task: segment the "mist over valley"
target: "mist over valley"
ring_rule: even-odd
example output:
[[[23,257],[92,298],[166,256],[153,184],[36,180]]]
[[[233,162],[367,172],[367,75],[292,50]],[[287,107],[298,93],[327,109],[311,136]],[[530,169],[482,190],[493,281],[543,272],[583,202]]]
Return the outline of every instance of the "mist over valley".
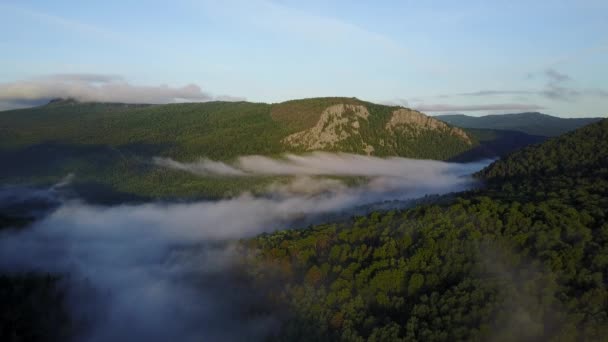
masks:
[[[479,341],[483,342],[606,341],[608,322],[608,89],[604,70],[608,70],[608,3],[600,1],[451,1],[303,2],[278,0],[174,1],[168,4],[108,0],[103,2],[0,0],[0,342],[202,341],[353,342]]]

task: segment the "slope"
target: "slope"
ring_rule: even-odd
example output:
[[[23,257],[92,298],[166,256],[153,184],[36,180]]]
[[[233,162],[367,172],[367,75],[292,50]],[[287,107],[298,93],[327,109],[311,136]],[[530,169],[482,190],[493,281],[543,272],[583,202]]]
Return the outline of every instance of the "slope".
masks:
[[[484,158],[490,159],[505,156],[512,152],[533,144],[537,144],[547,140],[548,137],[532,135],[517,131],[486,129],[465,128],[464,131],[470,136],[478,142],[478,145],[467,151],[457,156],[450,159],[450,161],[459,162],[464,162],[478,160]]]
[[[240,155],[257,154],[275,156],[288,152],[301,153],[317,150],[388,156],[400,156],[431,159],[449,159],[474,147],[477,143],[463,131],[415,111],[404,108],[378,105],[352,98],[314,98],[274,104],[242,102],[217,102],[158,105],[132,105],[105,103],[81,103],[71,100],[55,101],[45,106],[0,113],[0,156],[7,166],[0,170],[0,181],[7,183],[52,183],[73,172],[78,182],[93,188],[151,197],[178,196],[222,195],[232,190],[250,188],[265,180],[237,179],[200,179],[182,172],[161,169],[152,163],[152,157],[159,156],[184,161],[192,161],[202,157],[217,160],[230,160]]]
[[[480,177],[489,180],[501,179],[506,180],[550,178],[565,175],[572,177],[586,177],[588,173],[595,173],[608,167],[608,118],[577,130],[549,140],[541,145],[526,147],[510,155],[506,158],[495,162],[479,173]]]
[[[495,163],[477,175],[490,181],[486,189],[467,194],[447,205],[426,205],[404,211],[378,212],[351,220],[268,234],[243,242],[244,254],[251,256],[246,268],[257,287],[269,286],[268,300],[279,310],[284,310],[282,327],[275,336],[276,340],[410,341],[421,340],[446,341],[465,340],[528,341],[548,340],[573,341],[602,341],[608,333],[608,169],[608,119],[527,149]]]

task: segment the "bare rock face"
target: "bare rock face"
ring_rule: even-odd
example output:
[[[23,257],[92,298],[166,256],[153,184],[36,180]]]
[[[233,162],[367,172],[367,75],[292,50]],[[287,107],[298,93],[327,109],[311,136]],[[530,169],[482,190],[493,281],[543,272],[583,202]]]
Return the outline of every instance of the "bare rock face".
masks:
[[[394,110],[384,127],[383,132],[377,132],[377,137],[363,137],[360,132],[361,127],[369,124],[368,120],[370,113],[365,105],[349,104],[336,104],[328,107],[323,111],[315,125],[308,129],[294,133],[282,139],[282,143],[289,146],[307,151],[320,150],[329,150],[342,147],[339,144],[347,139],[354,138],[360,146],[359,152],[371,155],[375,153],[376,149],[381,149],[385,147],[397,148],[397,136],[406,136],[415,138],[427,131],[435,131],[442,134],[448,134],[454,136],[472,146],[472,139],[462,130],[451,126],[441,121],[425,115],[417,111],[404,108]]]
[[[353,135],[359,135],[360,120],[367,120],[369,113],[366,107],[361,105],[338,104],[329,107],[324,110],[315,126],[309,129],[292,134],[283,139],[283,143],[296,147],[302,147],[306,150],[318,150],[335,147],[337,143],[341,142]],[[373,151],[373,147],[369,146],[366,151]]]
[[[406,130],[411,134],[416,135],[422,130],[431,130],[446,131],[455,136],[460,138],[470,145],[472,144],[470,137],[462,130],[456,127],[452,127],[441,121],[423,114],[417,111],[404,108],[399,109],[394,111],[390,120],[386,124],[385,129],[393,133],[402,132]]]

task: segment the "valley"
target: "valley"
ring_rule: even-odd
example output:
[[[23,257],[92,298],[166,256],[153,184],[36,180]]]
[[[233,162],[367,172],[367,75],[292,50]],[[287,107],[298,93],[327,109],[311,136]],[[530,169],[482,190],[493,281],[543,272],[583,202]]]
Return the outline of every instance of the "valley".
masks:
[[[608,40],[608,1],[395,1],[177,0],[169,2],[149,1],[0,0],[0,342],[545,342],[608,342]]]
[[[303,124],[305,116],[279,111],[261,111],[242,129],[254,139],[256,125],[276,128],[276,142],[264,145],[229,145],[208,155],[194,153],[197,141],[183,140],[189,130],[228,119],[230,114],[205,114],[200,108],[251,107],[268,105],[234,104],[177,105],[188,125],[146,127],[147,136],[138,136],[133,129],[158,123],[148,116],[166,106],[130,106],[55,102],[49,105],[58,117],[94,113],[72,128],[59,121],[50,127],[26,122],[45,107],[27,110],[18,120],[12,111],[3,121],[29,130],[11,130],[20,139],[3,140],[3,152],[12,165],[2,171],[6,184],[23,183],[0,191],[0,268],[21,273],[1,276],[4,300],[18,317],[2,320],[2,330],[25,339],[133,339],[164,340],[170,336],[183,338],[344,341],[387,340],[599,340],[606,334],[605,279],[608,136],[608,120],[602,120],[552,139],[503,129],[458,129],[417,112],[368,104],[331,104],[341,98],[295,101],[292,108],[314,110],[316,117]],[[122,334],[119,321],[139,317],[128,334]],[[112,123],[115,135],[99,134],[92,128]],[[432,152],[458,140],[462,149]],[[244,326],[237,332],[226,329],[226,323]],[[130,297],[142,299],[142,305],[130,306]],[[158,319],[170,325],[149,325]],[[224,126],[227,137],[235,127]],[[86,305],[78,300],[82,295],[89,299]],[[182,112],[191,105],[192,114]]]

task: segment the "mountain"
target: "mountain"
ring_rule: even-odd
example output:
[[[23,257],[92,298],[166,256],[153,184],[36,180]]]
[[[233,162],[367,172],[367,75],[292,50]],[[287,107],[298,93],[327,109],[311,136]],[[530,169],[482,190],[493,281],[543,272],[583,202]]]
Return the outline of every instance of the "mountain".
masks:
[[[580,177],[585,177],[587,172],[600,172],[608,167],[608,118],[577,130],[549,140],[541,145],[527,147],[513,153],[506,158],[495,162],[478,174],[486,180],[504,179],[511,180],[535,178],[547,178],[565,175]]]
[[[529,113],[490,115],[478,117],[469,116],[460,114],[434,116],[438,119],[455,126],[465,128],[504,130],[517,131],[536,136],[556,136],[573,130],[591,123],[601,120],[601,118],[560,118],[536,112],[527,112]]]
[[[486,188],[464,194],[446,204],[432,204],[399,211],[378,212],[344,221],[262,235],[243,242],[243,253],[251,259],[245,268],[257,288],[267,290],[267,301],[287,313],[283,315],[281,329],[276,332],[275,340],[406,341],[422,340],[445,341],[462,340],[483,341],[604,341],[608,333],[608,136],[608,118],[538,145],[530,146],[494,163],[476,175],[488,183]]]
[[[77,181],[98,198],[107,192],[157,197],[172,196],[222,195],[231,189],[250,188],[261,181],[248,179],[206,179],[178,171],[162,168],[152,163],[154,157],[171,158],[180,161],[194,161],[202,157],[214,160],[229,161],[238,156],[255,154],[277,156],[287,152],[304,153],[311,151],[322,151],[446,160],[459,155],[477,146],[478,142],[464,131],[416,111],[405,108],[379,105],[352,98],[313,98],[273,104],[242,102],[217,102],[158,105],[140,105],[113,103],[81,103],[70,99],[53,101],[47,105],[33,108],[0,112],[0,155],[5,165],[0,172],[0,180],[6,183],[32,183],[52,184],[71,173],[75,174]]]
[[[2,147],[26,146],[47,141],[120,147],[130,144],[164,145],[171,148],[163,149],[166,155],[188,159],[202,156],[222,160],[245,154],[272,154],[318,150],[380,155],[394,155],[438,159],[445,159],[467,149],[474,143],[465,132],[419,112],[399,107],[382,106],[352,98],[314,98],[273,104],[241,102],[215,102],[160,105],[141,105],[106,103],[80,103],[70,99],[53,101],[45,106],[21,110],[1,112],[0,119],[5,133],[0,141]],[[430,142],[440,144],[434,148],[427,148]]]

